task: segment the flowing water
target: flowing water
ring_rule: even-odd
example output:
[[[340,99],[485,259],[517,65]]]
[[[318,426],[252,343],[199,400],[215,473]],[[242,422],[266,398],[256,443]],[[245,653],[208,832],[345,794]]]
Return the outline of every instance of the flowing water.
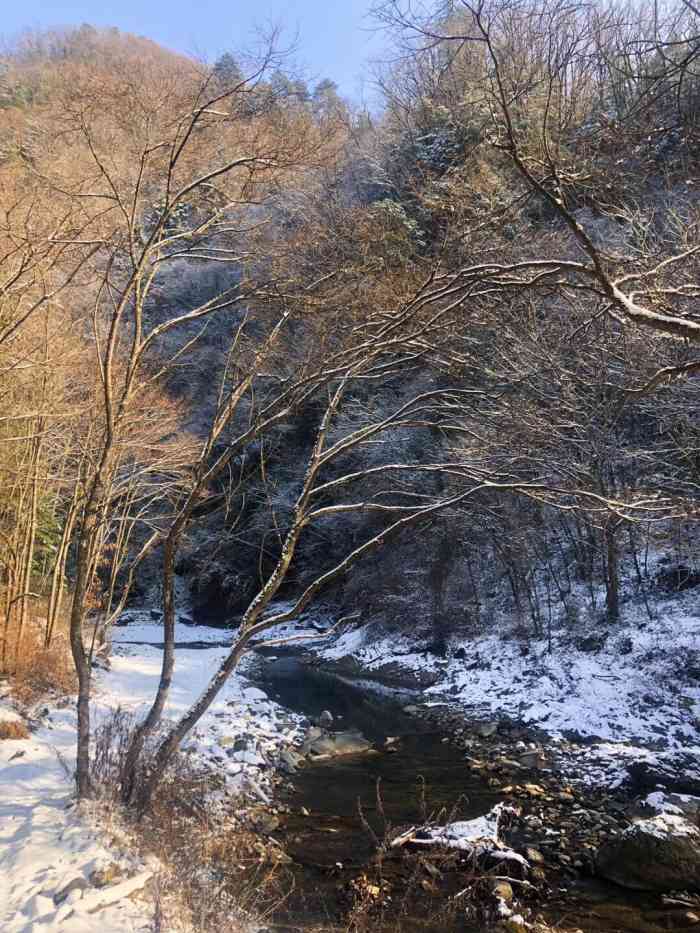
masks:
[[[349,880],[361,873],[376,849],[376,843],[389,828],[419,824],[428,816],[439,816],[442,820],[467,819],[484,814],[501,798],[482,778],[464,767],[464,753],[426,729],[402,710],[413,698],[371,688],[368,684],[354,682],[308,667],[292,657],[268,659],[261,665],[259,680],[266,691],[283,705],[314,720],[326,709],[334,716],[334,730],[357,729],[381,748],[387,737],[400,737],[395,750],[337,758],[303,767],[293,778],[293,790],[288,800],[291,813],[282,826],[285,848],[294,860],[293,875],[294,890],[277,912],[272,929],[279,931],[304,930],[322,925],[324,929],[344,929],[332,925],[344,906],[343,893]],[[659,911],[660,901],[591,879],[576,884],[542,911],[549,922],[579,928],[586,933],[657,933],[678,928],[673,916]],[[420,909],[386,924],[378,922],[369,929],[385,930],[480,933],[484,925],[469,925],[461,912],[446,919],[425,895]],[[400,869],[387,865],[387,874]]]

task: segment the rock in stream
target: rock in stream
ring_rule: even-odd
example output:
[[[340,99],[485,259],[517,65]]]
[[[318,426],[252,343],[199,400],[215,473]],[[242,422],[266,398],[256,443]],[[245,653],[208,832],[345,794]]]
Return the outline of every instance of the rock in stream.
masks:
[[[372,744],[358,731],[350,731],[331,733],[325,732],[318,727],[312,727],[307,734],[306,738],[301,750],[302,755],[308,755],[314,757],[333,757],[353,754],[366,753],[372,749]]]
[[[605,878],[630,889],[656,891],[668,891],[680,889],[700,890],[700,830],[684,818],[676,815],[662,814],[649,819],[639,820],[623,831],[611,837],[599,849],[596,861],[598,873]]]

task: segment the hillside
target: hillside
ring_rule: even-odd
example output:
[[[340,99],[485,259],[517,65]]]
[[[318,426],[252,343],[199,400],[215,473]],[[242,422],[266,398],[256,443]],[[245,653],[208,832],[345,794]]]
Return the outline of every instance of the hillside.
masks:
[[[66,721],[78,802],[106,797],[127,825],[144,827],[175,857],[183,828],[165,830],[170,809],[191,813],[204,840],[204,812],[222,788],[252,817],[238,826],[245,880],[236,890],[234,860],[218,861],[229,826],[219,826],[197,855],[248,924],[265,917],[247,904],[262,865],[281,860],[309,903],[289,897],[290,923],[324,891],[341,923],[393,923],[400,883],[384,899],[383,854],[397,847],[402,875],[422,844],[469,852],[487,880],[499,851],[519,897],[505,910],[450,862],[435,893],[470,922],[521,930],[555,925],[553,891],[589,875],[613,881],[606,846],[640,845],[639,833],[693,849],[669,861],[700,865],[695,825],[643,823],[650,793],[691,795],[698,791],[700,565],[698,561],[700,269],[698,11],[684,0],[661,11],[526,3],[438,4],[419,15],[396,0],[385,0],[374,11],[391,44],[390,62],[377,75],[382,105],[372,114],[341,98],[331,80],[306,85],[272,34],[249,54],[226,52],[209,64],[115,29],[29,30],[2,53],[0,79],[0,671],[18,716],[76,694],[76,717]],[[406,769],[467,753],[471,775],[542,770],[554,820],[566,836],[567,804],[607,813],[608,831],[576,839],[580,853],[548,861],[540,879],[526,850],[529,814],[511,785],[493,776],[469,792],[500,809],[460,814],[467,836],[413,826],[395,838],[377,789],[371,817],[358,815],[380,867],[377,878],[345,823],[353,859],[308,865],[294,833],[294,814],[314,807],[277,803],[281,772],[295,802],[313,786],[317,755],[376,753],[387,768],[395,738]],[[372,742],[351,701],[326,709],[349,676],[361,709],[371,680],[391,691]],[[246,676],[279,687],[278,705],[231,714],[244,701]],[[338,780],[337,813],[316,813],[328,836],[371,769]],[[124,663],[134,676],[116,684],[108,708],[129,706],[135,717],[116,723],[98,697]],[[650,885],[692,914],[699,882]],[[197,919],[198,886],[191,880],[188,923],[204,932],[221,922],[219,908]],[[233,733],[255,723],[229,754],[212,725],[219,716]],[[299,664],[299,696],[284,678],[284,658]],[[286,714],[307,731],[282,741]],[[329,893],[335,864],[346,894]],[[405,801],[392,801],[396,820],[408,819]],[[409,689],[406,715],[392,690]],[[174,685],[190,671],[184,701]]]

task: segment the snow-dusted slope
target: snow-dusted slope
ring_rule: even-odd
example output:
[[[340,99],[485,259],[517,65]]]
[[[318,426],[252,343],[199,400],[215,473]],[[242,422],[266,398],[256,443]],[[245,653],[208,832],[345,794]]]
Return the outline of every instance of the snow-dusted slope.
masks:
[[[643,603],[627,602],[620,624],[555,621],[551,635],[527,636],[506,616],[489,620],[489,630],[450,637],[444,659],[425,650],[431,634],[386,632],[371,623],[326,642],[318,641],[310,647],[319,661],[361,670],[365,676],[381,678],[386,669],[430,677],[433,685],[423,690],[426,701],[442,700],[476,719],[494,720],[503,717],[542,728],[553,738],[575,735],[586,741],[587,747],[581,749],[581,772],[591,779],[615,785],[625,778],[630,761],[673,764],[681,759],[700,781],[700,595],[692,591],[654,599],[651,620]]]
[[[445,659],[429,654],[420,639],[408,633],[379,633],[370,625],[346,632],[330,644],[316,643],[313,650],[322,658],[333,662],[349,655],[359,661],[368,675],[393,661],[410,671],[426,671],[436,676],[436,684],[425,691],[428,696],[448,695],[451,701],[489,715],[501,713],[527,723],[538,724],[554,735],[574,731],[583,736],[623,742],[640,742],[668,748],[686,748],[700,743],[700,600],[691,594],[656,603],[653,621],[638,607],[628,607],[623,622],[615,626],[581,627],[565,630],[559,626],[553,633],[551,647],[547,636],[526,638],[512,633],[506,624],[493,623],[491,633],[473,633],[467,638],[452,638]]]

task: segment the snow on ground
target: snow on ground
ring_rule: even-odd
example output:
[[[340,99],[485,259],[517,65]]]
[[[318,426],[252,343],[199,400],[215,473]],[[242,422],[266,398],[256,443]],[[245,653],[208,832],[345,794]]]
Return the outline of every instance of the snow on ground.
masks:
[[[665,839],[669,837],[692,837],[700,839],[700,834],[697,827],[692,824],[684,817],[680,815],[667,813],[661,813],[651,818],[635,820],[632,824],[622,831],[621,836],[631,836],[641,833],[659,839]]]
[[[281,751],[301,740],[301,718],[270,700],[264,692],[245,679],[245,661],[227,683],[184,746],[198,761],[215,766],[218,773],[226,776],[230,790],[243,789],[265,801],[269,798],[273,771],[269,766],[275,764]],[[147,621],[143,612],[132,622],[114,629],[111,670],[100,677],[98,706],[106,710],[120,707],[137,715],[144,712],[152,699],[157,685],[162,659],[162,625],[155,621]],[[177,623],[176,628],[176,667],[165,718],[176,718],[196,700],[227,653],[226,643],[231,641],[231,631],[214,628]],[[212,647],[186,647],[193,643],[213,643]]]
[[[127,889],[115,905],[102,907],[106,893],[95,890],[72,894],[64,904],[56,905],[52,897],[76,877],[88,881],[95,870],[118,863],[127,878],[136,875],[135,885],[143,885],[142,865],[109,849],[84,814],[78,814],[71,801],[76,719],[73,702],[43,709],[39,726],[27,740],[0,740],[0,930],[4,933],[127,933],[152,929],[146,909],[127,899]],[[268,800],[277,755],[301,736],[300,718],[269,700],[265,693],[239,673],[232,677],[185,746],[197,763],[215,765],[218,773],[226,775],[230,792],[244,790],[259,799]],[[115,628],[111,671],[96,673],[93,708],[93,726],[99,725],[117,707],[140,714],[155,695],[162,657],[162,626],[141,612],[130,625]],[[215,643],[212,648],[179,648],[167,717],[179,716],[197,697],[227,651],[219,645],[231,637],[225,631],[177,623],[177,642]],[[21,719],[7,699],[0,699],[0,721]],[[128,641],[148,642],[133,646]]]
[[[667,794],[662,791],[654,791],[645,798],[644,803],[646,806],[655,810],[659,813],[666,813],[681,816],[690,812],[700,813],[700,797],[687,794]]]
[[[654,601],[652,619],[642,604],[630,601],[623,609],[623,620],[616,625],[575,623],[567,626],[560,622],[552,628],[551,647],[547,636],[524,638],[507,617],[492,620],[488,631],[451,639],[445,659],[428,653],[423,646],[430,638],[399,632],[380,632],[370,623],[311,646],[317,658],[333,661],[352,656],[368,676],[393,661],[407,671],[432,674],[437,682],[423,691],[426,699],[442,698],[476,718],[493,719],[502,716],[543,728],[555,740],[573,735],[589,742],[572,755],[585,763],[588,780],[614,785],[623,782],[629,760],[652,762],[676,752],[700,763],[700,594],[688,591]]]
[[[133,610],[123,614],[111,631],[110,636],[113,644],[145,643],[152,644],[162,644],[163,632],[159,611],[137,611]],[[175,626],[175,642],[181,644],[210,642],[216,644],[230,643],[232,634],[230,629],[196,625],[190,621],[184,621],[178,615]]]
[[[183,748],[201,761],[214,765],[218,773],[225,775],[231,788],[247,790],[265,801],[270,795],[271,766],[281,751],[301,738],[300,717],[270,700],[264,692],[247,681],[239,670],[229,680]],[[160,623],[139,621],[114,630],[111,671],[101,677],[99,701],[103,708],[121,707],[136,714],[144,712],[152,698],[157,684],[163,655],[161,649],[153,646],[162,643],[163,631]],[[167,719],[179,716],[196,700],[227,653],[221,642],[231,640],[226,630],[179,624],[176,629],[176,652],[175,675],[165,713]],[[183,647],[192,642],[215,642],[217,646],[209,648]],[[150,644],[129,645],[132,640]]]
[[[612,741],[635,741],[684,746],[698,740],[696,720],[700,712],[700,682],[681,684],[677,680],[683,670],[688,653],[700,650],[700,605],[698,615],[680,615],[617,630],[600,650],[582,650],[562,636],[556,638],[550,654],[546,640],[506,641],[498,633],[452,643],[450,656],[445,662],[419,650],[411,637],[392,633],[379,639],[372,638],[368,627],[344,634],[328,647],[320,647],[316,653],[329,660],[352,654],[368,673],[392,660],[413,671],[426,670],[440,675],[437,683],[425,691],[427,696],[449,694],[453,701],[483,711],[485,715],[500,713],[544,727],[554,735],[571,731]],[[619,641],[631,640],[621,654]]]
[[[77,878],[88,880],[94,871],[116,863],[130,876],[137,872],[136,885],[141,887],[146,879],[138,863],[108,849],[85,817],[80,817],[71,805],[72,785],[61,759],[70,762],[75,738],[75,714],[72,708],[54,709],[42,726],[27,740],[0,740],[0,929],[5,933],[84,933],[124,933],[151,929],[148,910],[125,898],[128,892],[122,891],[117,903],[100,909],[94,895],[104,898],[107,892],[92,891],[84,896],[73,893],[64,904],[56,905],[53,898],[70,882]],[[16,719],[17,715],[6,701],[0,700],[0,720]],[[100,910],[97,914],[88,913],[90,908]]]

